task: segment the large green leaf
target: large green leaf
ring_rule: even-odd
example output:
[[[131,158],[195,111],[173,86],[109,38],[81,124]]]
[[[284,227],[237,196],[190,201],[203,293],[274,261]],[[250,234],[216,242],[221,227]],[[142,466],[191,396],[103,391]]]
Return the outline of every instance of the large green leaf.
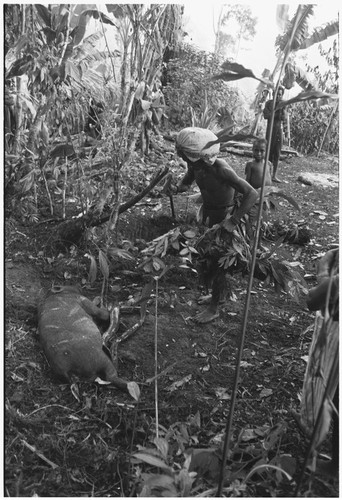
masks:
[[[78,26],[75,27],[71,34],[73,41],[74,46],[79,45],[83,39],[85,34],[88,21],[89,18],[91,17],[95,19],[100,19],[103,24],[108,24],[114,26],[116,26],[110,18],[101,12],[96,9],[87,9],[82,12],[80,16]]]
[[[288,100],[283,100],[279,101],[276,107],[276,110],[280,109],[291,104],[293,104],[310,100],[327,99],[337,99],[339,98],[338,94],[331,94],[319,91],[309,91],[307,92],[303,92],[299,94],[293,98]]]
[[[210,80],[216,80],[233,81],[248,77],[248,78],[252,78],[260,81],[265,84],[273,87],[274,83],[268,79],[261,77],[256,76],[251,69],[246,68],[242,65],[237,63],[233,63],[226,61],[221,66],[224,71],[221,73],[213,76]]]
[[[43,5],[37,4],[36,3],[35,8],[41,20],[44,22],[45,26],[51,28],[51,13],[49,9],[45,6]]]
[[[80,44],[83,39],[84,36],[86,31],[87,20],[87,16],[83,16],[83,14],[82,14],[79,21],[79,25],[74,28],[70,34],[72,41],[69,45],[73,47]]]

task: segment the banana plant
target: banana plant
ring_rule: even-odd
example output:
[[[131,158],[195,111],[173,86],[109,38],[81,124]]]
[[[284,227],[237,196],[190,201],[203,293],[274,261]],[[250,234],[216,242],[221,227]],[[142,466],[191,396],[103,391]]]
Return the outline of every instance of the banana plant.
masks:
[[[47,7],[43,5],[21,6],[21,17],[22,21],[21,34],[11,48],[7,51],[5,59],[5,80],[16,100],[17,105],[14,109],[19,117],[17,124],[17,131],[23,128],[22,109],[25,104],[31,112],[32,116],[27,140],[25,146],[25,164],[20,177],[24,177],[34,169],[35,160],[38,150],[38,135],[43,128],[43,124],[49,111],[54,108],[54,104],[63,85],[72,87],[72,82],[77,82],[80,86],[84,77],[84,73],[77,63],[76,49],[82,42],[88,20],[92,17],[100,17],[102,21],[109,24],[113,22],[105,15],[93,10],[84,10],[77,16],[76,11],[81,6],[71,5],[58,5]]]
[[[178,44],[177,34],[180,30],[181,24],[181,6],[168,4],[164,5],[155,4],[148,7],[142,4],[132,4],[122,5],[112,4],[107,6],[108,11],[114,15],[117,20],[117,26],[122,45],[122,57],[120,91],[120,110],[124,124],[127,124],[134,104],[137,90],[142,83],[152,88],[161,69],[162,58],[166,47]]]
[[[274,81],[275,75],[278,73],[283,61],[283,72],[281,70],[282,82],[286,89],[291,89],[296,82],[305,92],[317,90],[316,82],[309,77],[308,73],[295,63],[295,56],[298,51],[304,50],[333,36],[338,33],[339,25],[338,21],[332,21],[321,27],[315,28],[312,34],[308,36],[308,19],[313,13],[313,5],[302,5],[300,19],[296,19],[298,11],[290,22],[288,18],[288,6],[280,5],[277,10],[277,20],[278,24],[286,28],[283,34],[278,37],[275,44],[278,49],[279,55],[274,69],[270,76],[270,80]],[[262,114],[262,109],[258,108],[261,102],[263,91],[268,88],[260,84],[257,90],[257,94],[254,103],[254,107],[257,111],[255,121],[252,127],[252,133],[255,133],[259,121]],[[290,45],[289,46],[291,31],[297,24],[296,33]],[[329,102],[329,97],[322,101],[318,100],[317,105],[325,104]],[[299,96],[299,100],[293,102],[300,102],[303,98]]]

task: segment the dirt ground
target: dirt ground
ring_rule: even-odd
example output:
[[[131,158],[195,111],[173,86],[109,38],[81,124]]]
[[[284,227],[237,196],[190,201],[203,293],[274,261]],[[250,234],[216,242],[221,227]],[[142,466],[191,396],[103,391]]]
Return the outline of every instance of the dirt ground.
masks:
[[[39,290],[52,284],[80,284],[86,279],[89,265],[85,249],[76,249],[77,258],[69,252],[54,255],[48,244],[52,227],[42,224],[28,228],[9,218],[6,222],[5,288],[5,496],[135,496],[131,470],[128,475],[127,455],[139,445],[149,447],[155,428],[155,385],[148,380],[155,376],[155,333],[158,339],[158,373],[163,372],[158,381],[160,430],[168,435],[171,446],[170,454],[181,463],[184,449],[216,447],[226,425],[245,304],[247,277],[235,276],[231,279],[232,297],[220,308],[220,317],[210,324],[198,326],[190,318],[203,308],[197,302],[200,292],[196,275],[190,269],[173,268],[160,280],[157,303],[154,294],[148,304],[148,314],[142,327],[118,348],[118,367],[120,376],[138,383],[143,394],[138,405],[128,395],[110,387],[85,383],[79,385],[80,400],[75,399],[68,385],[58,383],[52,375],[37,338],[36,300]],[[283,426],[276,450],[295,459],[294,478],[298,477],[308,444],[290,413],[291,409],[298,410],[307,354],[310,345],[314,315],[307,310],[303,292],[297,300],[283,292],[277,294],[273,287],[254,279],[233,426],[233,443],[242,431]],[[278,174],[283,178],[282,189],[296,199],[301,206],[300,214],[285,200],[281,200],[271,218],[285,225],[297,224],[307,227],[311,235],[311,241],[303,245],[284,243],[277,253],[290,262],[296,262],[308,289],[316,284],[315,271],[317,259],[338,244],[339,213],[338,196],[338,159],[329,156],[318,157],[286,157],[281,163]],[[149,240],[190,219],[196,208],[183,194],[174,199],[177,221],[172,220],[167,199],[149,198],[122,216],[119,228],[127,239],[141,245],[141,239]],[[146,278],[141,271],[121,261],[111,268],[108,302],[126,302],[140,292]],[[327,497],[339,496],[337,480],[322,476],[310,477],[306,473],[300,496]],[[257,481],[249,485],[243,496],[270,496],[270,488]],[[228,154],[227,161],[243,177],[246,157]],[[139,320],[138,314],[122,314],[119,335]],[[325,175],[323,184],[311,177],[312,185],[297,180],[306,173]],[[285,482],[274,491],[277,496],[287,496],[294,486]],[[84,285],[84,293],[91,298],[101,292],[100,280],[92,288]],[[331,451],[329,437],[322,447],[322,453],[329,455]]]

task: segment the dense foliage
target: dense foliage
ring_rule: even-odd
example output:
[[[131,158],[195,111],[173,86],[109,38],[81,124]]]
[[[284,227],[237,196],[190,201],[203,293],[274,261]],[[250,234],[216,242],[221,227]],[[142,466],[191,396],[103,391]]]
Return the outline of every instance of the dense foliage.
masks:
[[[215,119],[211,125],[214,126],[216,120],[216,126],[223,127],[232,120],[239,121],[239,126],[248,123],[249,117],[239,114],[242,106],[242,102],[236,89],[221,81],[209,81],[213,75],[220,72],[220,67],[223,62],[221,58],[212,53],[202,51],[188,44],[182,44],[176,56],[167,65],[167,79],[165,91],[167,106],[167,113],[170,124],[177,127],[191,126],[193,113],[199,115],[203,110],[203,103],[207,100],[207,106],[213,113]]]
[[[310,154],[318,152],[322,144],[322,140],[326,131],[328,122],[332,112],[331,106],[325,106],[317,107],[311,102],[303,102],[292,107],[290,112],[291,116],[291,138],[292,136],[291,146],[301,153]],[[337,154],[339,150],[339,140],[338,113],[335,109],[333,122],[326,136],[323,146],[323,150],[333,154]]]

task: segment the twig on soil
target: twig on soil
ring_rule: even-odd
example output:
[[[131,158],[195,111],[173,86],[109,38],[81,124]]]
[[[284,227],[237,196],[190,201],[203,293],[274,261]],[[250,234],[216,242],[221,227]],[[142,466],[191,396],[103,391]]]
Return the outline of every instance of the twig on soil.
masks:
[[[178,361],[177,361],[166,368],[157,375],[156,375],[153,377],[146,379],[145,384],[149,384],[151,383],[162,376],[166,375],[169,371],[173,369],[178,363]]]
[[[60,467],[48,459],[41,453],[37,451],[35,447],[31,445],[24,440],[22,440],[22,442],[28,449],[34,453],[40,458],[44,461],[54,469],[58,468]]]
[[[75,411],[65,406],[57,404],[50,404],[52,405],[47,405],[36,409],[26,416],[30,416],[39,411],[45,410],[45,409],[53,407],[57,407],[65,409],[74,413],[76,413]]]
[[[143,324],[145,320],[147,311],[147,302],[151,295],[153,287],[153,282],[152,280],[145,285],[141,292],[141,296],[135,303],[135,305],[141,304],[140,307],[140,318],[139,322],[135,324],[125,332],[121,336],[115,340],[115,344],[121,343],[126,340],[138,330]],[[111,349],[114,349],[113,345]]]

